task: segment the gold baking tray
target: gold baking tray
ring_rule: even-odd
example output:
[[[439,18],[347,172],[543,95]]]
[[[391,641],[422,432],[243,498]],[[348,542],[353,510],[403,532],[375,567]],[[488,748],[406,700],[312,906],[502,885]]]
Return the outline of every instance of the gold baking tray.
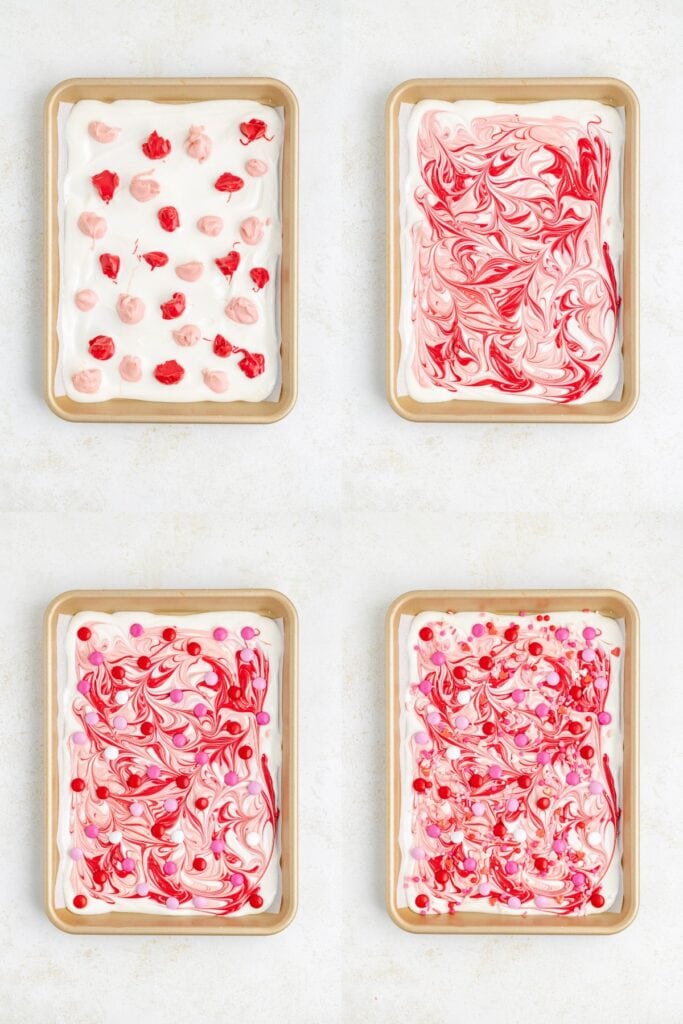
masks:
[[[633,921],[638,909],[638,814],[639,796],[638,759],[639,619],[636,607],[624,594],[611,590],[522,590],[454,591],[411,591],[398,598],[389,608],[386,619],[387,797],[386,903],[389,915],[399,927],[412,933],[612,934],[625,928]],[[398,908],[396,895],[400,864],[399,831],[401,802],[400,753],[399,622],[402,615],[413,616],[424,611],[450,612],[475,611],[516,615],[521,610],[537,613],[575,611],[587,608],[616,619],[624,619],[625,629],[623,691],[623,733],[624,755],[622,785],[623,902],[619,911],[576,917],[556,917],[529,913],[524,916],[501,915],[467,912],[423,916],[407,908]]]
[[[471,422],[499,421],[520,422],[615,422],[634,410],[639,391],[638,280],[638,181],[639,109],[637,97],[626,83],[612,78],[473,79],[444,79],[413,79],[400,84],[389,96],[385,110],[386,155],[387,281],[386,360],[386,388],[388,400],[397,413],[412,421]],[[623,181],[624,250],[622,272],[623,391],[621,398],[582,405],[558,405],[550,403],[518,404],[455,399],[433,403],[421,403],[396,391],[401,347],[399,328],[401,276],[399,204],[400,187],[399,164],[399,113],[401,104],[414,104],[425,99],[450,100],[488,100],[502,102],[535,102],[564,99],[590,99],[625,109],[625,137]]]
[[[46,159],[45,164],[45,400],[54,413],[68,421],[144,422],[273,423],[287,415],[295,404],[297,393],[297,287],[298,107],[295,95],[283,82],[267,78],[130,78],[110,79],[82,78],[62,81],[48,95],[45,106]],[[60,283],[60,261],[58,219],[58,110],[60,102],[73,103],[83,99],[111,102],[120,99],[143,99],[157,102],[186,103],[220,99],[250,99],[270,106],[283,108],[285,128],[281,170],[282,248],[280,279],[281,388],[277,402],[158,402],[118,398],[99,403],[80,403],[55,394],[54,383],[58,357],[57,321]]]
[[[58,928],[69,933],[220,935],[266,935],[281,931],[292,922],[297,906],[297,718],[298,626],[295,608],[287,597],[275,590],[75,590],[61,594],[50,603],[45,613],[46,723],[46,826],[45,901],[47,915]],[[109,613],[125,610],[174,615],[193,614],[208,611],[251,611],[283,622],[284,646],[281,682],[282,764],[280,791],[281,905],[279,910],[229,919],[210,915],[183,916],[174,919],[171,915],[119,911],[89,916],[72,913],[68,908],[56,908],[54,896],[59,855],[57,845],[59,790],[57,712],[58,707],[57,624],[59,615],[72,615],[85,610]]]

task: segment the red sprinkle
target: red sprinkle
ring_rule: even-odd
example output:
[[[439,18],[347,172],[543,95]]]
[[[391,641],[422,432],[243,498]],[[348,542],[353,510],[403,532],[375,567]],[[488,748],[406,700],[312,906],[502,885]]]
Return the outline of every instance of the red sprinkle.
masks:
[[[233,685],[228,688],[228,698],[233,702],[239,701],[242,697],[242,688],[237,686]]]
[[[421,909],[425,909],[428,905],[429,901],[428,897],[424,894],[420,894],[415,897],[415,903],[417,907]]]
[[[120,258],[116,254],[104,253],[99,256],[99,259],[101,269],[104,275],[115,282],[117,281],[117,277],[120,269]]]
[[[261,290],[269,281],[270,277],[268,270],[262,267],[253,267],[250,272],[250,276],[255,285],[255,291]]]
[[[111,200],[119,184],[119,176],[114,172],[108,170],[104,170],[98,174],[92,176],[91,181],[103,201],[108,204]]]
[[[517,640],[518,636],[518,631],[516,627],[510,627],[505,630],[504,634],[504,638],[509,642],[513,642]]]
[[[163,639],[168,642],[173,642],[176,638],[176,630],[171,627],[163,629],[162,635]]]
[[[208,806],[209,802],[206,797],[201,797],[196,800],[195,805],[198,810],[205,810]]]
[[[233,346],[224,336],[217,334],[214,339],[213,344],[213,351],[217,356],[226,357],[230,355],[234,350]]]
[[[479,660],[479,664],[480,668],[486,671],[490,670],[493,666],[494,663],[492,657],[484,655]]]
[[[482,786],[484,781],[483,777],[479,774],[476,773],[471,775],[469,781],[471,787],[478,788]]]
[[[240,264],[241,256],[236,250],[231,250],[226,256],[217,258],[214,261],[221,273],[230,280]]]
[[[201,645],[195,641],[192,641],[187,644],[187,649],[189,654],[193,656],[198,656],[201,652]]]
[[[168,263],[169,257],[164,253],[160,251],[152,251],[142,254],[141,258],[147,262],[149,266],[153,269],[164,266]]]
[[[594,748],[589,745],[585,745],[581,747],[579,752],[582,758],[586,760],[590,760],[594,755]]]
[[[82,641],[86,641],[90,639],[91,635],[91,631],[87,626],[83,626],[78,629],[77,634],[78,639]]]
[[[180,227],[180,220],[178,212],[176,208],[172,206],[165,206],[158,210],[157,215],[161,228],[168,232],[173,232]]]
[[[267,126],[264,121],[256,118],[252,118],[247,122],[240,123],[240,132],[244,138],[240,140],[241,144],[245,146],[256,140],[263,138],[267,141],[272,141],[273,137],[266,136]]]
[[[536,870],[542,873],[548,870],[549,864],[548,860],[543,857],[536,857],[534,863]]]
[[[140,730],[142,735],[147,736],[151,735],[154,731],[154,726],[151,722],[147,721],[141,724]]]
[[[437,790],[438,795],[442,799],[449,799],[451,795],[451,791],[449,787],[444,785],[445,786],[439,786]]]
[[[142,152],[151,160],[161,159],[167,156],[171,150],[171,144],[169,140],[162,137],[155,131],[152,131],[148,138],[142,145]]]
[[[214,186],[217,191],[231,194],[240,190],[244,187],[244,182],[242,178],[233,174],[226,172],[221,175],[216,181]]]
[[[542,810],[546,810],[550,806],[550,802],[549,798],[545,797],[540,797],[537,802],[538,807]]]
[[[96,788],[96,794],[99,800],[106,800],[109,796],[109,791],[108,787],[102,785]]]
[[[189,776],[185,775],[180,776],[176,777],[176,785],[181,789],[185,789],[189,788],[191,780]]]
[[[196,856],[193,861],[193,868],[198,871],[202,871],[206,869],[207,863],[205,859],[199,856]]]
[[[73,903],[75,908],[79,909],[83,909],[87,904],[87,899],[83,894],[79,894],[74,897]]]
[[[160,305],[161,312],[163,320],[170,320],[178,318],[185,311],[186,305],[186,300],[184,294],[179,292],[174,292],[171,298]]]
[[[231,720],[226,723],[226,727],[227,732],[231,735],[235,735],[240,734],[241,728],[238,722],[234,720]]]
[[[163,838],[165,831],[165,826],[159,822],[155,822],[151,827],[150,831],[153,837],[159,839]]]
[[[462,680],[466,678],[467,672],[464,666],[459,665],[454,668],[453,673],[456,679]]]
[[[173,385],[178,383],[183,379],[185,372],[182,366],[175,360],[169,360],[160,364],[155,367],[154,374],[155,379],[160,383],[166,385]]]
[[[529,775],[519,776],[517,781],[520,788],[526,790],[530,788],[532,784],[532,780]]]
[[[106,883],[108,876],[105,870],[99,869],[93,872],[93,879],[95,883],[99,885],[103,885]]]
[[[125,675],[125,671],[123,667],[119,665],[117,665],[112,668],[111,673],[113,678],[119,680],[123,679]]]
[[[86,783],[83,779],[79,777],[75,777],[71,782],[71,789],[75,792],[80,792],[84,791],[86,787]]]
[[[493,834],[497,837],[502,839],[505,835],[505,825],[501,822],[497,822],[493,828]]]
[[[535,641],[534,641],[529,644],[529,653],[533,656],[537,657],[541,655],[543,651],[542,645]]]
[[[495,734],[495,726],[493,722],[485,722],[482,727],[483,734],[489,736]]]
[[[104,361],[113,357],[115,350],[115,346],[112,338],[104,335],[97,335],[88,342],[88,349],[91,356],[98,360]]]
[[[433,638],[433,632],[431,628],[427,626],[420,628],[419,635],[420,639],[426,642],[430,642]]]
[[[576,721],[570,721],[568,724],[568,730],[571,734],[575,735],[579,735],[582,731],[582,727],[580,723]]]
[[[263,900],[261,896],[254,892],[249,898],[249,903],[253,908],[258,909],[263,906]]]
[[[151,659],[147,656],[142,655],[137,660],[137,664],[140,669],[147,670],[151,667]]]
[[[253,756],[253,751],[251,747],[247,745],[244,745],[239,748],[238,753],[241,759],[247,760]]]
[[[142,778],[139,774],[135,773],[131,773],[128,777],[128,784],[130,788],[137,789],[142,783]]]
[[[590,901],[593,906],[597,908],[602,908],[605,903],[605,899],[600,893],[594,892],[591,897]]]

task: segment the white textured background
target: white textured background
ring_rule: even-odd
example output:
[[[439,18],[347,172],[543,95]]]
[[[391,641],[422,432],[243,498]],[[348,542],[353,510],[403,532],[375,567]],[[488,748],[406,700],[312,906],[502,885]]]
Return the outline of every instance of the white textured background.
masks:
[[[682,1021],[680,901],[683,682],[680,655],[682,294],[682,156],[680,55],[683,48],[683,8],[676,0],[575,3],[424,0],[412,3],[148,2],[31,4],[2,0],[0,124],[1,426],[2,567],[6,595],[0,640],[0,770],[3,818],[0,833],[0,1021],[80,1024],[239,1021],[285,1024],[564,1022],[659,1024]],[[293,87],[301,104],[301,397],[292,415],[271,427],[74,426],[51,415],[41,398],[42,101],[52,84],[74,75],[182,75],[277,75]],[[270,939],[71,937],[56,931],[42,913],[42,610],[54,593],[70,587],[274,586],[288,593],[301,616],[301,892],[299,916],[287,931]],[[383,910],[383,614],[392,598],[413,587],[614,586],[633,596],[643,615],[642,908],[634,925],[615,938],[415,937],[397,930]],[[642,104],[642,399],[632,416],[613,426],[417,425],[399,420],[383,399],[384,274],[383,167],[384,99],[395,83],[412,76],[615,75],[632,84]]]

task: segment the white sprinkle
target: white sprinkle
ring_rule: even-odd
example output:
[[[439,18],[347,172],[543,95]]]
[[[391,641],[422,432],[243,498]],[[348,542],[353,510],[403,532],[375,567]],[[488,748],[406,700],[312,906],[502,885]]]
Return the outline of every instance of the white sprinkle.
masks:
[[[116,693],[115,698],[116,703],[120,706],[125,705],[128,701],[128,692],[124,690],[121,690]]]
[[[107,746],[104,750],[104,757],[108,760],[112,760],[117,757],[119,752],[117,748],[113,746]]]
[[[459,692],[457,696],[457,700],[460,705],[465,705],[470,702],[471,696],[471,691],[468,690]]]
[[[464,839],[464,833],[461,831],[454,831],[451,835],[452,841],[457,844],[461,843]]]
[[[121,842],[122,836],[121,832],[117,831],[113,831],[108,834],[108,838],[109,842],[115,845]]]
[[[588,834],[588,840],[591,845],[595,846],[599,846],[602,842],[602,838],[601,833],[597,831],[594,831]]]
[[[448,758],[452,760],[457,760],[460,756],[461,751],[458,747],[453,745],[449,745],[446,749],[445,753]]]
[[[258,847],[260,844],[260,835],[256,832],[252,832],[247,834],[246,839],[247,844],[251,847]]]
[[[523,828],[519,828],[514,831],[513,836],[517,842],[522,842],[526,840],[527,834]]]
[[[171,841],[174,843],[181,843],[185,837],[183,831],[180,829],[174,829],[170,834]]]

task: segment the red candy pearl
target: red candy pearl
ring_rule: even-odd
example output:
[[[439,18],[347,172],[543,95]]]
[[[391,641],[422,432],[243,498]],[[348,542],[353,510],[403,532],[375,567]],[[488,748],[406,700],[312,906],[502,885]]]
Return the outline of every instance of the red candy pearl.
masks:
[[[75,896],[73,902],[74,906],[78,909],[84,909],[87,904],[87,900],[84,895],[78,894],[80,895]]]
[[[483,785],[484,780],[482,776],[476,773],[471,776],[469,781],[471,786],[477,788]]]
[[[190,780],[189,776],[178,776],[176,779],[176,785],[181,789],[187,789],[190,785]]]
[[[548,870],[549,863],[547,859],[543,857],[536,857],[534,863],[535,867],[538,872],[542,873]]]
[[[448,881],[449,877],[448,873],[445,869],[440,869],[435,872],[435,879],[439,884],[444,884]]]
[[[101,800],[106,800],[109,796],[109,791],[108,787],[104,786],[98,786],[96,789],[96,793],[97,797]]]
[[[128,784],[130,788],[137,789],[142,783],[142,778],[138,773],[133,773],[128,776]]]
[[[195,641],[191,641],[193,642],[188,643],[187,648],[188,653],[192,656],[198,656],[201,652],[201,648],[200,644]]]
[[[583,692],[581,686],[575,685],[570,688],[569,693],[573,700],[577,701],[581,699]]]
[[[451,789],[447,786],[439,786],[437,791],[438,795],[441,799],[449,799],[451,796]]]
[[[82,641],[86,641],[90,639],[91,635],[91,631],[88,627],[84,626],[78,629],[77,634],[78,639]]]
[[[231,720],[226,723],[226,728],[227,732],[231,735],[237,735],[241,730],[240,724],[236,720]]]
[[[425,909],[428,905],[429,901],[427,896],[424,894],[420,894],[415,897],[415,902],[416,906],[420,909]]]
[[[505,825],[501,822],[497,822],[493,828],[493,832],[495,836],[499,838],[503,838],[505,834],[506,828],[505,830]]]
[[[537,802],[539,809],[544,810],[548,808],[550,804],[549,798],[545,797],[540,797]]]
[[[196,856],[193,861],[193,868],[197,871],[202,871],[206,869],[207,863],[205,859],[199,856]]]
[[[482,727],[483,734],[489,736],[495,734],[495,725],[491,722],[486,722]]]
[[[532,780],[530,776],[520,776],[517,781],[520,788],[525,790],[530,788],[532,784]]]
[[[172,642],[176,637],[176,630],[170,627],[163,630],[162,635],[163,639],[168,642]]]
[[[263,900],[261,896],[254,892],[249,898],[249,903],[253,908],[258,909],[263,906]]]
[[[196,800],[195,805],[198,810],[205,810],[208,806],[209,802],[207,798],[201,797]]]
[[[413,782],[413,786],[414,790],[421,793],[426,791],[427,787],[426,781],[422,778],[416,778]]]
[[[533,656],[537,657],[541,655],[543,651],[542,645],[535,641],[534,641],[529,644],[529,653]]]
[[[111,671],[112,677],[118,680],[124,679],[125,673],[125,669],[121,666],[118,665],[113,667]]]
[[[517,639],[518,633],[517,629],[514,627],[510,627],[504,631],[504,637],[508,642],[513,642]]]
[[[154,730],[154,725],[150,722],[146,721],[141,724],[140,729],[142,735],[147,736],[151,735]]]
[[[479,665],[481,669],[489,671],[493,666],[493,659],[489,656],[484,655],[479,660]]]
[[[232,685],[228,689],[228,697],[231,701],[235,702],[241,699],[242,695],[242,691],[241,687]]]
[[[150,658],[146,656],[142,656],[137,659],[137,664],[140,669],[144,670],[148,670],[151,666],[152,663]]]
[[[247,760],[252,757],[253,753],[252,749],[249,745],[244,745],[239,748],[238,753],[243,760]]]
[[[453,671],[454,677],[460,680],[466,679],[467,674],[466,669],[462,666],[456,666]]]
[[[151,834],[157,839],[163,838],[165,831],[165,826],[159,822],[155,822],[151,827]]]
[[[420,629],[419,634],[420,639],[427,642],[433,639],[433,632],[431,628],[426,626]]]
[[[568,725],[568,729],[571,734],[576,735],[580,734],[582,731],[582,727],[580,723],[575,721],[571,721]]]
[[[86,783],[82,778],[76,777],[71,782],[71,789],[75,792],[82,792],[86,787]]]
[[[582,758],[586,760],[590,760],[594,755],[594,750],[592,746],[588,745],[585,745],[581,747],[579,752]]]
[[[603,907],[605,903],[604,897],[600,893],[596,892],[592,894],[590,901],[593,906],[599,908]]]
[[[93,872],[93,878],[94,882],[100,885],[104,885],[106,882],[108,877],[106,871],[100,869]]]

